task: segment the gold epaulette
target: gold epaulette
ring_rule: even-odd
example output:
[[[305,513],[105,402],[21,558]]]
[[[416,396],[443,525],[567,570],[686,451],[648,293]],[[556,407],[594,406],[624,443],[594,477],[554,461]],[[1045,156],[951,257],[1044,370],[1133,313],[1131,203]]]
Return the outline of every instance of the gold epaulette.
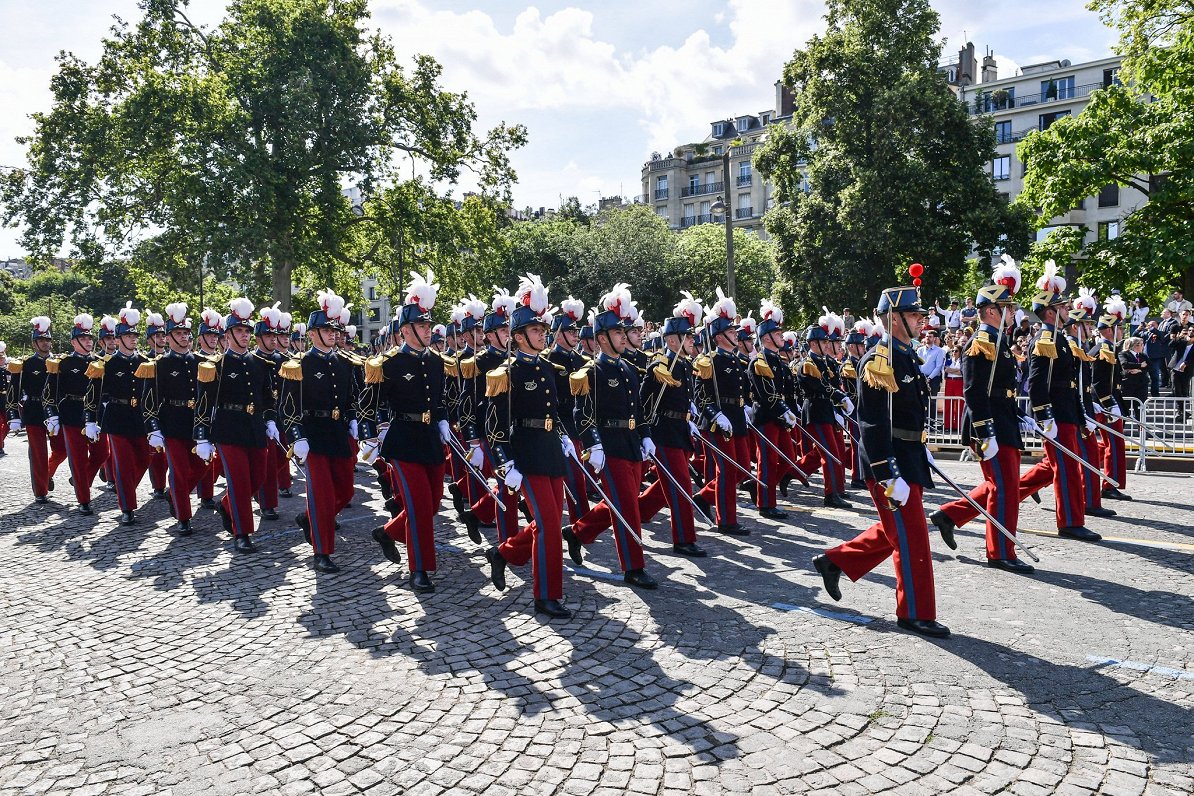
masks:
[[[472,379],[476,378],[478,372],[477,368],[476,357],[474,356],[466,359],[458,360],[458,367],[461,378]]]
[[[890,352],[887,346],[880,345],[875,348],[875,353],[871,360],[864,366],[863,381],[870,387],[894,393],[899,389],[891,363]]]
[[[676,387],[681,385],[680,381],[674,378],[668,365],[665,361],[659,361],[653,366],[652,371],[657,381],[668,387]]]
[[[370,358],[365,361],[365,378],[364,380],[366,384],[378,384],[384,382],[383,367],[385,360],[384,356],[379,355]]]
[[[812,359],[806,359],[803,363],[801,370],[802,375],[816,379],[819,379],[823,376],[820,370]]]
[[[296,381],[302,381],[303,377],[302,370],[302,355],[296,358],[283,363],[279,369],[279,376],[284,379]]]
[[[711,357],[706,354],[702,354],[695,358],[693,362],[693,368],[698,378],[705,380],[713,378],[714,374],[714,366]]]
[[[197,381],[201,383],[209,383],[215,381],[217,374],[217,369],[216,364],[219,360],[219,356],[207,358],[199,363],[197,371]]]
[[[7,366],[8,372],[15,375],[21,373],[23,368],[23,360],[15,358],[9,360]]]
[[[135,371],[134,376],[139,379],[150,379],[155,377],[156,373],[156,361],[151,359],[140,363]]]
[[[997,356],[995,344],[990,338],[989,334],[985,331],[979,331],[972,339],[971,344],[966,353],[969,356],[976,357],[980,355],[985,357],[990,361],[995,361]]]
[[[774,378],[774,373],[770,366],[763,357],[756,357],[753,364],[755,375],[766,378]]]
[[[1105,342],[1100,346],[1099,357],[1100,359],[1111,364],[1115,364],[1117,360],[1115,353],[1111,346]]]
[[[1041,332],[1040,336],[1035,344],[1032,352],[1034,356],[1043,356],[1052,359],[1057,359],[1057,351],[1055,342],[1051,331],[1046,330]]]
[[[347,360],[355,366],[362,368],[367,360],[354,352],[343,349],[339,349],[337,352],[339,356]]]
[[[503,364],[503,365],[486,373],[486,388],[485,397],[490,398],[506,393],[509,389],[509,364]]]
[[[1085,351],[1081,347],[1076,341],[1070,339],[1070,348],[1071,352],[1076,359],[1083,362],[1090,362],[1094,360],[1094,357],[1092,357]]]
[[[846,378],[851,379],[856,379],[858,375],[854,363],[848,361],[842,364],[841,375]]]
[[[59,373],[61,359],[55,358],[51,358],[47,360],[46,367],[47,373],[55,375]]]
[[[557,371],[563,373],[567,372],[567,368],[563,365],[555,362],[543,356],[543,360],[550,365]]]
[[[104,374],[107,358],[101,357],[93,360],[89,363],[85,374],[87,378],[91,379],[102,378]]]
[[[589,375],[591,371],[591,361],[569,376],[569,384],[572,395],[579,396],[588,395],[590,390],[589,379]]]

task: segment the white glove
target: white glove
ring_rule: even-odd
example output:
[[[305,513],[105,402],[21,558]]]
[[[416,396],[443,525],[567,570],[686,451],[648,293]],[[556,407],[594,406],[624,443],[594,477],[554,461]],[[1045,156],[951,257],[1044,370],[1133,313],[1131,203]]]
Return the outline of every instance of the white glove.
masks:
[[[1022,435],[1026,435],[1034,432],[1035,428],[1035,423],[1031,417],[1021,416],[1019,419],[1019,430]]]
[[[100,430],[98,426],[95,422],[86,422],[84,429],[84,433],[87,438],[93,442],[97,441],[100,434]]]
[[[996,438],[992,437],[981,444],[979,449],[984,461],[989,461],[993,459],[997,456],[999,449],[999,444]]]
[[[845,428],[846,426],[846,418],[841,412],[835,411],[834,416],[837,423],[840,427]]]
[[[446,420],[440,420],[437,425],[441,440],[444,444],[448,444],[452,436],[451,428]]]
[[[359,453],[360,460],[364,463],[371,465],[376,460],[380,447],[380,442],[377,438],[371,440],[367,440],[361,443]]]
[[[565,437],[561,437],[561,447],[564,457],[570,460],[574,458],[577,454],[575,446],[569,437],[563,436]]]
[[[897,507],[904,505],[908,500],[910,496],[910,488],[908,484],[901,476],[884,482],[885,486],[885,493],[891,503]]]
[[[1094,433],[1097,428],[1096,424],[1094,420],[1087,415],[1085,418],[1085,428],[1088,433]]]
[[[51,436],[56,436],[60,430],[60,420],[58,416],[50,416],[45,421],[45,426]]]
[[[209,441],[198,441],[195,448],[195,452],[198,457],[205,462],[210,462],[214,452],[213,444]]]
[[[852,415],[855,409],[855,404],[849,396],[845,396],[841,405],[846,415]]]
[[[309,454],[310,450],[308,441],[305,439],[299,439],[292,445],[292,456],[300,466],[304,465]]]
[[[1042,422],[1034,421],[1035,430],[1041,435],[1051,440],[1055,440],[1057,436],[1057,427],[1054,419],[1048,419]]]
[[[755,415],[755,410],[753,405],[744,405],[744,411],[747,422],[753,424]]]
[[[148,436],[148,442],[151,448],[158,450],[163,450],[165,446],[164,437],[160,430],[154,430]]]
[[[280,443],[280,436],[278,428],[275,421],[271,420],[266,422],[266,430],[267,438],[276,442]]]
[[[504,484],[508,489],[516,491],[520,489],[523,482],[523,476],[515,466],[511,465],[504,476]]]
[[[1093,407],[1096,417],[1104,414],[1104,411],[1101,405],[1097,402],[1093,402]]]
[[[599,472],[603,469],[605,462],[605,457],[602,445],[599,444],[592,447],[588,450],[588,464],[595,472]]]
[[[349,433],[352,439],[359,441],[359,434],[358,421],[354,419],[349,421],[348,428]]]
[[[929,465],[933,466],[936,464],[935,459],[933,455],[930,450],[926,446],[925,451],[926,458]]]
[[[657,449],[655,444],[651,438],[643,438],[641,442],[641,449],[644,459],[648,459],[655,455]]]
[[[479,441],[470,441],[467,457],[467,461],[475,468],[480,469],[484,463],[484,452],[480,446]]]
[[[789,429],[795,428],[798,422],[796,415],[790,410],[783,415],[783,420]]]
[[[694,417],[699,417],[699,413],[695,404],[696,403],[690,402],[689,408],[690,416],[696,418]]]
[[[696,423],[689,419],[688,425],[691,436],[700,438],[700,432],[699,428]]]
[[[1112,417],[1117,420],[1122,419],[1122,411],[1118,404],[1119,403],[1113,403],[1110,408],[1109,412]]]
[[[10,433],[14,433],[19,432],[22,428],[22,421],[19,419],[11,419],[8,424]]]
[[[722,412],[718,412],[714,419],[715,425],[722,431],[729,434],[732,430],[732,425],[727,416]]]

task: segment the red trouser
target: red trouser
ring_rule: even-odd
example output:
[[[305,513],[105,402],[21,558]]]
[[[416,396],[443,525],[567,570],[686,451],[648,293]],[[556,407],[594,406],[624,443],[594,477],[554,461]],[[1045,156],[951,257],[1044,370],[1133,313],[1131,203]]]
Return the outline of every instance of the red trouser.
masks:
[[[168,475],[169,495],[176,519],[181,522],[189,520],[193,517],[190,495],[208,471],[208,464],[193,453],[194,440],[169,437],[165,437],[164,457],[169,467]]]
[[[1008,446],[1001,446],[995,457],[988,461],[982,461],[981,466],[985,480],[970,491],[970,497],[985,509],[1013,534],[1017,533],[1020,483],[1021,450]],[[988,559],[1011,560],[1016,558],[1014,545],[1009,541],[988,521],[986,525],[986,550]],[[942,511],[959,527],[976,518],[979,513],[966,500],[958,499],[941,507]]]
[[[1102,468],[1105,474],[1118,483],[1120,488],[1126,488],[1126,448],[1124,440],[1120,437],[1103,430],[1098,431],[1104,454]],[[1104,417],[1104,424],[1122,434],[1124,430],[1124,422],[1122,418],[1116,418],[1109,414]]]
[[[273,446],[278,449],[279,453],[277,457],[276,481],[278,489],[284,489],[289,490],[293,484],[290,466],[290,460],[285,456],[286,450],[280,444],[275,442]]]
[[[148,471],[152,489],[156,491],[167,489],[167,478],[168,462],[165,455],[151,448],[148,466]]]
[[[715,454],[710,455],[717,461],[716,477],[708,481],[698,495],[715,507],[717,515],[715,519],[721,526],[736,524],[737,487],[745,478],[741,472]],[[744,435],[727,437],[720,433],[714,432],[705,437],[706,441],[711,440],[718,450],[749,471],[750,463],[750,439]]]
[[[848,428],[855,436],[849,440],[848,444],[852,479],[858,481],[865,481],[865,473],[861,455],[862,451],[860,444],[855,444],[854,439],[861,440],[861,429],[857,422],[851,417],[847,419]]]
[[[121,511],[134,511],[138,506],[136,491],[149,466],[152,450],[144,436],[127,436],[114,434],[109,435],[118,503]]]
[[[212,499],[214,496],[214,489],[215,483],[222,469],[222,465],[218,457],[218,453],[214,453],[212,461],[207,464],[204,473],[201,477],[198,484],[198,495],[200,499]]]
[[[310,452],[305,465],[305,476],[307,481],[306,500],[306,511],[310,526],[314,554],[334,554],[336,516],[350,503],[355,491],[354,467],[355,457],[335,457]]]
[[[434,540],[434,518],[442,496],[445,465],[442,460],[436,463],[428,464],[390,460],[391,468],[398,486],[396,493],[402,505],[402,512],[385,524],[385,532],[390,538],[407,545],[409,571],[434,571],[436,567],[436,554]],[[308,494],[312,490],[308,484]]]
[[[0,407],[0,450],[4,450],[5,441],[9,432],[8,427],[8,422],[6,419],[6,410],[2,407]]]
[[[61,434],[50,436],[43,424],[25,425],[32,486],[34,496],[46,496],[49,490],[49,481],[53,476],[61,462],[66,459],[66,448]]]
[[[839,464],[843,459],[841,432],[834,424],[818,423],[809,425],[805,428],[811,436],[838,459],[837,463],[823,455],[820,447],[807,440],[806,455],[797,463],[802,471],[809,473],[821,466],[824,483],[824,495],[845,492],[844,470]]]
[[[519,531],[520,523],[518,509],[518,495],[506,489],[499,478],[498,491],[501,496],[501,501],[496,500],[490,491],[481,489],[475,478],[470,477],[478,497],[471,506],[471,510],[482,524],[496,524],[499,544],[514,536]],[[481,442],[485,457],[484,476],[489,477],[493,475],[493,454],[487,443]]]
[[[790,433],[786,426],[776,421],[763,423],[759,429],[771,445],[767,445],[759,440],[760,479],[767,488],[756,490],[756,506],[761,509],[775,507],[777,487],[780,481],[788,474],[794,474],[791,467],[780,459],[779,455],[772,446],[777,447],[789,460],[796,461],[797,456],[793,447]]]
[[[533,518],[532,522],[499,545],[499,552],[508,563],[517,566],[525,565],[529,559],[532,563],[533,590],[535,599],[549,599],[558,600],[562,598],[562,543],[561,524],[563,509],[563,478],[543,475],[524,475],[522,489]]]
[[[278,480],[279,458],[284,460],[285,455],[278,444],[271,439],[267,439],[265,445],[265,453],[264,472],[256,492],[257,502],[261,509],[276,509],[278,505]]]
[[[227,444],[217,444],[217,449],[223,468],[226,490],[221,501],[232,522],[234,536],[247,536],[255,530],[252,496],[260,490],[265,474],[267,459],[266,449]]]
[[[1043,439],[1045,458],[1022,475],[1020,481],[1020,502],[1051,483],[1055,492],[1057,528],[1084,526],[1085,516],[1083,494],[1083,474],[1076,462],[1058,451],[1052,443]],[[1057,441],[1072,451],[1076,450],[1078,442],[1077,425],[1068,423],[1057,423]]]
[[[936,619],[934,584],[928,532],[922,501],[922,486],[911,483],[909,500],[895,512],[890,511],[882,483],[870,480],[867,484],[881,520],[853,539],[829,550],[825,554],[854,582],[891,556],[896,574],[897,617],[930,621]]]
[[[610,456],[601,472],[602,483],[606,493],[616,508],[635,533],[641,534],[641,523],[639,513],[639,489],[642,479],[643,463]],[[619,559],[623,571],[642,569],[644,565],[643,550],[637,541],[630,537],[622,523],[615,520],[607,504],[603,500],[573,526],[573,531],[582,544],[591,544],[604,529],[612,525]]]
[[[669,506],[673,545],[695,543],[694,513],[690,503],[667,477],[658,471],[660,467],[652,465],[656,472],[656,480],[640,495],[638,504],[641,525],[648,523],[665,505]],[[692,495],[692,485],[688,465],[688,452],[679,448],[661,446],[657,449],[656,456],[688,495]]]
[[[1083,427],[1078,434],[1078,453],[1087,463],[1098,469],[1102,467],[1103,455],[1098,434],[1094,432],[1086,432]],[[1101,508],[1101,481],[1095,478],[1087,471],[1083,469],[1081,473],[1084,484],[1085,510]]]
[[[565,478],[570,493],[567,497],[570,521],[574,523],[580,520],[591,508],[588,501],[588,483],[581,468],[581,464],[576,460],[568,458],[566,462],[568,473]],[[581,440],[572,436],[571,440],[577,452],[582,450]]]
[[[81,505],[91,502],[91,486],[100,468],[108,458],[108,446],[101,440],[93,442],[84,435],[83,428],[63,425],[60,431],[67,453],[67,459],[74,485],[74,491],[77,502]]]

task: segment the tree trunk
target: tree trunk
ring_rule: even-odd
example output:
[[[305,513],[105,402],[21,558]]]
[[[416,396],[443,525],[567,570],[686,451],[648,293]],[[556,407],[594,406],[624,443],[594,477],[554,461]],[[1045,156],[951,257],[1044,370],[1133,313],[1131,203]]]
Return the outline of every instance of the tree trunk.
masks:
[[[290,311],[292,296],[292,277],[293,263],[289,260],[276,262],[272,275],[272,300],[280,303],[280,311]]]

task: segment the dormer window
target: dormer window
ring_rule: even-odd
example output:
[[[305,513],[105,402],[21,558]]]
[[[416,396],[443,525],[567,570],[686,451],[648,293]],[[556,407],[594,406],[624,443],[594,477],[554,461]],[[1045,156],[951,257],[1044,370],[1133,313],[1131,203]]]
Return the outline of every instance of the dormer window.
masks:
[[[738,132],[744,132],[748,130],[750,126],[750,117],[740,117],[737,121],[737,128]]]
[[[717,122],[713,124],[713,137],[720,137],[725,135],[726,129],[726,122]]]

